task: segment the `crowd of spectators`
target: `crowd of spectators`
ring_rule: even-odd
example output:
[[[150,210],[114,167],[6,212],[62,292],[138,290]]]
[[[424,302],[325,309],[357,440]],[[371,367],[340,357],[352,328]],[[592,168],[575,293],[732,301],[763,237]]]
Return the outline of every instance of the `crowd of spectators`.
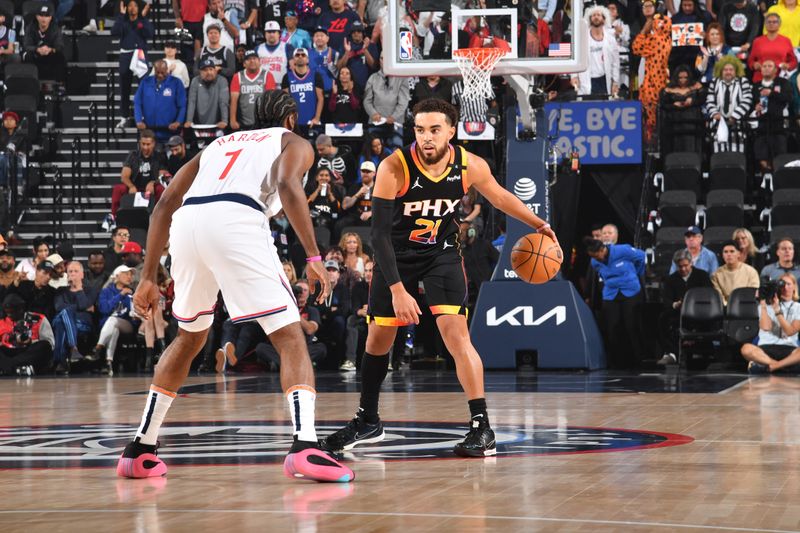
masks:
[[[265,90],[280,88],[297,100],[302,132],[314,143],[318,156],[303,185],[334,289],[330,301],[316,305],[303,278],[292,231],[280,213],[272,222],[275,239],[303,313],[303,327],[317,363],[352,371],[355,350],[365,338],[364,287],[371,273],[370,246],[359,237],[370,223],[372,187],[380,161],[411,138],[407,112],[415,101],[435,96],[462,106],[463,82],[434,76],[419,78],[388,77],[382,70],[382,40],[388,26],[384,0],[353,3],[337,0],[263,4],[245,0],[172,0],[176,27],[184,31],[156,44],[148,4],[124,0],[113,5],[117,16],[111,31],[119,40],[119,128],[136,126],[138,146],[125,160],[104,227],[113,232],[109,248],[92,253],[86,266],[40,250],[18,264],[27,279],[12,280],[3,268],[9,261],[8,253],[0,255],[0,281],[11,309],[41,314],[51,327],[39,329],[52,346],[51,365],[64,372],[85,353],[107,372],[112,372],[120,338],[141,332],[148,347],[144,365],[149,369],[169,337],[171,317],[144,325],[130,313],[129,296],[136,283],[136,266],[143,252],[126,227],[115,227],[115,216],[125,194],[157,199],[178,169],[213,137],[254,127],[255,101]],[[575,76],[546,76],[545,87],[549,99],[637,97],[643,102],[647,137],[659,130],[664,151],[746,151],[761,172],[771,171],[773,157],[787,151],[793,141],[787,132],[800,108],[795,48],[800,42],[800,11],[795,0],[772,2],[682,0],[626,2],[610,0],[587,4],[583,14],[571,14],[569,2],[523,2],[519,6],[523,55],[547,55],[549,43],[568,42],[573,17],[582,16],[590,27],[588,70]],[[776,262],[764,267],[748,230],[740,228],[722,250],[722,262],[702,244],[702,230],[694,225],[686,231],[686,250],[676,255],[665,289],[661,344],[666,364],[674,359],[675,314],[687,287],[711,285],[725,301],[733,288],[758,285],[758,274],[774,277],[797,274],[791,239],[779,243]],[[618,339],[619,366],[630,366],[648,355],[641,323],[643,253],[617,241],[616,229],[609,228],[588,245],[603,325],[609,339]],[[0,63],[28,60],[62,84],[66,71],[59,11],[44,3],[25,29],[21,46],[0,16]],[[250,353],[268,367],[279,364],[266,339],[245,327],[225,323],[224,305],[220,307],[216,338],[206,350],[206,368],[238,364]],[[462,240],[472,297],[490,274],[497,252],[484,238],[483,200],[471,190],[461,202]],[[401,8],[401,27],[413,33],[414,57],[450,57],[449,17],[444,13],[414,13],[407,2]],[[25,143],[15,133],[20,116],[9,111],[3,115],[0,143]],[[461,120],[481,123],[496,101],[463,104]],[[676,25],[691,26],[695,39],[677,42],[672,38]],[[132,59],[139,53],[148,67],[136,73]],[[168,310],[169,274],[165,267],[163,289]],[[163,48],[164,59],[149,61],[152,49]],[[129,91],[135,77],[140,79],[133,99]],[[92,337],[88,351],[81,346],[85,336]],[[48,306],[46,287],[55,292]],[[8,164],[0,155],[0,175]],[[25,366],[45,370],[39,362]],[[349,129],[362,135],[340,135]],[[97,29],[93,20],[85,30]]]

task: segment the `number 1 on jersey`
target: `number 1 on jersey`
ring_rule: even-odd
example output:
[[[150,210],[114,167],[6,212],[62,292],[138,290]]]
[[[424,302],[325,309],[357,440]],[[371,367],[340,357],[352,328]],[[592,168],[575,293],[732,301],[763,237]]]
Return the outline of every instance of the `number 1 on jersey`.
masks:
[[[219,178],[219,180],[224,180],[227,176],[243,149],[241,149],[231,152],[225,153],[225,156],[231,158]]]

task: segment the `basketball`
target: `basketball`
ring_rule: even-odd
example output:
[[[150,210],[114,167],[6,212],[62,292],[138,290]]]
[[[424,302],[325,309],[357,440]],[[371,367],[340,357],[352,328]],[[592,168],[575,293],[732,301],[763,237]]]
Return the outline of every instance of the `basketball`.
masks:
[[[563,259],[562,249],[549,236],[537,233],[530,233],[520,238],[514,245],[511,252],[511,265],[519,278],[529,283],[537,284],[544,283],[553,278],[560,269]]]

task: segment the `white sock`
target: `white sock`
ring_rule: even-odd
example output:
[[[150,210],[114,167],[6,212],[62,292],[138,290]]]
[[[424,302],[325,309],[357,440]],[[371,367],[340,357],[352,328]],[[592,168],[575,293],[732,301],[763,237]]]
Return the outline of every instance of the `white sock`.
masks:
[[[293,434],[298,440],[316,442],[317,438],[315,427],[315,406],[316,392],[314,388],[306,385],[294,385],[287,390],[286,397],[289,405],[290,417],[293,427]]]
[[[146,445],[155,445],[160,427],[171,404],[176,395],[176,393],[151,385],[143,413],[142,419],[134,440]]]

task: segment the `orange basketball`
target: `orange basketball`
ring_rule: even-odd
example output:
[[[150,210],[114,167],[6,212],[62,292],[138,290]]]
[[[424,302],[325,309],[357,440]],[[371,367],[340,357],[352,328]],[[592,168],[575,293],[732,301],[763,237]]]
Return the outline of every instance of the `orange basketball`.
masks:
[[[559,246],[548,236],[537,233],[530,233],[520,238],[513,246],[510,258],[512,267],[521,280],[534,284],[545,283],[554,277],[560,269],[563,259],[563,253]]]

